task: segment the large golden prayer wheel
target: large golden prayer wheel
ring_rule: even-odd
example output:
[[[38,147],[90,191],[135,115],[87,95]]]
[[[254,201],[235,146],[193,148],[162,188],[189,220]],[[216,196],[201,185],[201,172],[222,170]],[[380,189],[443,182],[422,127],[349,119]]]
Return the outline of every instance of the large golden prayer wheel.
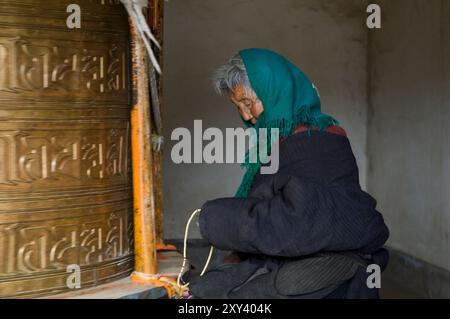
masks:
[[[84,288],[129,275],[133,267],[133,216],[130,162],[130,110],[129,31],[126,13],[119,1],[109,0],[1,0],[0,5],[0,297],[35,297],[68,290],[68,277],[76,272],[77,264],[81,270],[81,287]],[[69,29],[65,22],[71,13],[65,12],[72,2],[81,7],[81,29]]]

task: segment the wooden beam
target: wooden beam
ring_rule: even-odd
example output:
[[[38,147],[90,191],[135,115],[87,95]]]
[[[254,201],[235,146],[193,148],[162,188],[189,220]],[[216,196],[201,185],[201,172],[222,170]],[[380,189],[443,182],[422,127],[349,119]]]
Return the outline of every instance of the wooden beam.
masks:
[[[130,32],[132,45],[133,103],[131,117],[132,157],[133,186],[134,202],[135,271],[132,276],[132,279],[139,281],[157,273],[156,241],[155,222],[155,208],[153,170],[153,159],[151,141],[151,120],[149,96],[148,65],[148,56],[144,45],[142,41],[139,37],[133,24],[130,19]]]
[[[163,195],[163,176],[162,172],[163,166],[163,155],[162,149],[158,152],[153,152],[153,168],[154,182],[153,186],[155,202],[155,220],[156,242],[160,247],[164,247],[163,243],[164,237],[164,218]],[[148,15],[150,28],[163,49],[163,20],[164,0],[150,0],[149,11]],[[160,76],[158,81],[159,95],[159,104],[160,112],[162,113],[163,100],[162,91],[162,77]],[[161,50],[158,57],[161,68],[163,64],[163,55]]]

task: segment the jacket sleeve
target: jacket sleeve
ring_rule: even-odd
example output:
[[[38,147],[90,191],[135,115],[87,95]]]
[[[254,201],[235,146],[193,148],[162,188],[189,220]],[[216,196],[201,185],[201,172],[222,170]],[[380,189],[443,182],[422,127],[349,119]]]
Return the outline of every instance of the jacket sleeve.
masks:
[[[380,213],[375,210],[375,200],[361,190],[345,191],[337,187],[326,187],[310,181],[303,181],[296,177],[289,177],[281,180],[274,177],[270,187],[266,184],[246,198],[222,198],[206,202],[203,206],[199,219],[201,235],[219,249],[234,250],[245,253],[262,254],[274,256],[295,257],[307,255],[322,251],[340,251],[357,250],[367,254],[381,247],[390,235]]]

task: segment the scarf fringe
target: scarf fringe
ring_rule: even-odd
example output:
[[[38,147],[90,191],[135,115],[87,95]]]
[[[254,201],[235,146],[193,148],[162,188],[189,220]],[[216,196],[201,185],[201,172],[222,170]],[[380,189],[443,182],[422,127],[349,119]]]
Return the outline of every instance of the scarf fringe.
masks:
[[[263,112],[258,120],[258,122],[262,123],[261,127],[256,124],[255,128],[257,131],[257,138],[256,145],[250,146],[250,149],[254,148],[258,149],[259,141],[259,128],[267,128],[267,155],[271,150],[272,145],[271,136],[271,129],[275,128],[279,129],[279,137],[284,138],[289,137],[299,125],[304,125],[308,127],[308,135],[311,136],[311,128],[317,128],[321,131],[331,126],[338,125],[338,121],[332,117],[323,113],[313,114],[310,111],[310,107],[301,107],[293,120],[282,119],[271,121],[265,123],[265,117]],[[258,153],[257,154],[257,163],[249,163],[250,151],[246,151],[245,160],[240,167],[247,170],[238,189],[234,197],[243,198],[247,197],[253,183],[255,176],[262,165]]]

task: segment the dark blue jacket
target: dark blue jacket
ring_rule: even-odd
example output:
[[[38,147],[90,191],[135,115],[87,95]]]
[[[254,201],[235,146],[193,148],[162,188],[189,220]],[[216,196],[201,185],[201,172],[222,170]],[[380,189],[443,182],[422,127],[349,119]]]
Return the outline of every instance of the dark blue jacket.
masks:
[[[202,208],[199,219],[201,235],[217,248],[239,252],[243,261],[237,264],[225,264],[192,281],[190,286],[194,295],[200,298],[378,298],[378,291],[367,287],[366,281],[368,274],[366,268],[368,264],[377,264],[384,270],[388,259],[387,252],[382,248],[390,234],[382,216],[376,209],[376,201],[360,188],[358,169],[349,141],[346,136],[325,132],[312,131],[291,135],[280,146],[280,167],[278,173],[271,175],[256,175],[248,198],[224,198],[208,201]]]

